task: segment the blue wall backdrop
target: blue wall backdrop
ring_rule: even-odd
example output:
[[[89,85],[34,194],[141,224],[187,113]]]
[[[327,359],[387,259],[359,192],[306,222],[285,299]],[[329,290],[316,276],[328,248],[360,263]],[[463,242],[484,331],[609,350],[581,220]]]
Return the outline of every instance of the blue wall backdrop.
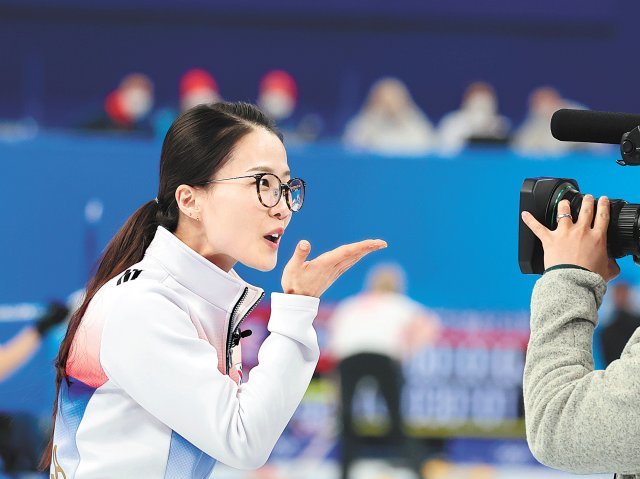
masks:
[[[332,143],[287,148],[292,172],[308,180],[308,194],[303,211],[293,219],[281,243],[278,266],[273,272],[262,273],[238,266],[239,274],[269,291],[280,291],[280,275],[297,241],[306,237],[312,244],[312,257],[342,244],[370,237],[387,239],[389,248],[368,257],[345,274],[322,298],[327,306],[361,290],[367,269],[379,261],[397,261],[407,269],[410,295],[428,306],[453,311],[477,311],[479,320],[502,314],[514,317],[514,326],[526,334],[526,315],[534,277],[519,274],[517,259],[518,195],[524,177],[543,176],[576,177],[583,191],[640,202],[640,170],[616,165],[617,152],[613,149],[544,160],[522,157],[504,149],[469,149],[454,158],[436,157],[384,157],[350,152]],[[0,159],[4,167],[4,227],[0,247],[0,343],[8,339],[39,312],[34,307],[54,298],[66,298],[82,286],[100,251],[133,211],[156,195],[160,145],[159,141],[40,133],[35,139],[0,143]],[[0,386],[1,406],[7,410],[28,410],[47,415],[53,394],[52,363],[63,329],[59,329],[26,367]],[[627,259],[622,262],[625,277],[638,281],[640,270]]]
[[[397,260],[407,268],[412,296],[435,307],[510,309],[526,309],[533,278],[520,275],[517,262],[517,234],[519,190],[524,177],[543,176],[576,177],[584,191],[640,201],[639,170],[615,165],[616,151],[576,154],[559,159],[543,161],[522,157],[503,149],[469,149],[456,158],[426,157],[408,158],[375,156],[349,152],[329,142],[312,146],[288,148],[289,162],[294,174],[308,180],[308,194],[303,211],[294,217],[282,241],[277,269],[267,274],[238,268],[248,280],[264,285],[267,290],[279,290],[280,274],[297,241],[306,237],[312,244],[314,255],[345,243],[370,237],[387,239],[389,248],[366,259],[326,293],[326,299],[335,300],[360,289],[367,267],[379,260]],[[134,210],[156,196],[160,144],[153,141],[81,137],[43,133],[36,140],[0,144],[0,153],[5,169],[5,212],[7,229],[0,250],[0,262],[4,269],[1,302],[42,301],[52,297],[64,297],[84,284],[89,269],[104,246]],[[86,205],[95,200],[103,205],[104,213],[96,225],[86,219]]]
[[[345,243],[375,236],[387,240],[390,247],[365,259],[342,277],[323,297],[328,305],[360,290],[368,268],[378,261],[389,260],[400,262],[407,270],[410,294],[430,307],[491,312],[526,312],[534,277],[520,275],[517,263],[517,236],[519,191],[523,178],[534,176],[558,176],[578,178],[583,191],[640,201],[639,170],[619,167],[613,162],[618,155],[614,149],[544,161],[522,157],[503,149],[472,149],[455,158],[429,157],[404,158],[375,156],[349,152],[332,143],[289,148],[289,162],[294,174],[308,180],[308,195],[303,211],[295,217],[282,240],[278,265],[273,272],[261,273],[238,266],[239,274],[270,291],[279,291],[280,275],[298,240],[305,238],[312,242],[312,256]],[[48,133],[31,140],[0,143],[0,157],[5,168],[5,228],[0,249],[1,278],[0,301],[4,321],[0,321],[0,342],[19,330],[36,310],[16,311],[16,304],[41,304],[52,298],[65,298],[82,286],[100,251],[134,210],[156,195],[160,143],[156,141],[79,136]],[[3,408],[48,412],[53,392],[50,365],[63,330],[59,330],[20,373],[0,386]],[[637,279],[640,270],[624,260],[625,276]]]

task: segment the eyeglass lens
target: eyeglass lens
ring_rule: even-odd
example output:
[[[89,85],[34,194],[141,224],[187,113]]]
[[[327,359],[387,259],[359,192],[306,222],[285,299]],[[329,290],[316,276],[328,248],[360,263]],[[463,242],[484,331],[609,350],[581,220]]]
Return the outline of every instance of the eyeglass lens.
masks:
[[[261,200],[266,207],[274,207],[279,201],[281,197],[281,184],[279,180],[275,175],[269,174],[265,174],[260,178],[259,189]],[[290,207],[294,211],[299,211],[304,200],[304,186],[302,181],[296,178],[287,183],[290,188],[285,188],[287,196],[287,201]]]

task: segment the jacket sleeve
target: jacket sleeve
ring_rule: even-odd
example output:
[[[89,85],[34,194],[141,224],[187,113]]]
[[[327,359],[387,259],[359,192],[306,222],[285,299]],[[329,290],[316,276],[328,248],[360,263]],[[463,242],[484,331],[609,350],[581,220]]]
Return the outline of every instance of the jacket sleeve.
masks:
[[[265,463],[275,444],[300,402],[308,386],[319,356],[317,340],[313,325],[320,299],[297,295],[273,294],[271,316],[268,327],[271,333],[261,346],[258,356],[259,365],[252,369],[249,381],[240,386],[217,370],[218,356],[214,346],[198,337],[195,327],[175,293],[158,288],[141,291],[127,291],[106,318],[101,345],[101,363],[109,379],[121,388],[147,411],[208,455],[230,466],[243,469],[254,469]]]
[[[592,339],[597,320],[597,313],[607,286],[600,276],[591,272],[574,269],[561,269],[546,273],[537,283],[533,292],[531,307],[531,332],[524,373],[524,394],[527,437],[530,449],[539,461],[551,467],[577,473],[617,472],[630,474],[640,472],[640,345],[637,331],[629,342],[622,358],[614,362],[604,371],[593,371]]]

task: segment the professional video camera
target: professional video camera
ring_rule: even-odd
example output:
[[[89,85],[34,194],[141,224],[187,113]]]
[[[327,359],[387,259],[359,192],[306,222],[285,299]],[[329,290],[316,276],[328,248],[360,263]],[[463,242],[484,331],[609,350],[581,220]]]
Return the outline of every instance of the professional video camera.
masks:
[[[556,112],[551,119],[551,130],[554,138],[563,141],[620,144],[621,158],[616,162],[623,166],[640,166],[640,115],[562,109]],[[520,194],[520,213],[527,210],[540,222],[550,229],[555,229],[558,203],[564,199],[569,200],[573,219],[578,218],[584,196],[580,191],[576,181],[568,178],[527,178],[523,183]],[[621,199],[612,199],[610,221],[607,233],[608,254],[612,258],[620,258],[627,255],[633,255],[635,263],[640,264],[640,204],[633,204]],[[522,274],[541,274],[544,270],[542,243],[520,219],[519,228],[519,263]]]

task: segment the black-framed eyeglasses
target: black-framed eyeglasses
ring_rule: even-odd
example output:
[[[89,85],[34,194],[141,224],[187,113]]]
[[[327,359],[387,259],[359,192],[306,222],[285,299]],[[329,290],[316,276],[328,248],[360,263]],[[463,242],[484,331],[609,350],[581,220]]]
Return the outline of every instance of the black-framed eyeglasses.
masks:
[[[277,175],[270,173],[259,173],[257,174],[210,180],[202,184],[207,184],[245,178],[254,178],[256,183],[256,189],[259,200],[263,206],[270,208],[275,207],[279,202],[284,191],[286,203],[289,209],[294,212],[298,212],[302,207],[304,201],[305,191],[305,181],[299,178],[293,178],[284,184]]]

